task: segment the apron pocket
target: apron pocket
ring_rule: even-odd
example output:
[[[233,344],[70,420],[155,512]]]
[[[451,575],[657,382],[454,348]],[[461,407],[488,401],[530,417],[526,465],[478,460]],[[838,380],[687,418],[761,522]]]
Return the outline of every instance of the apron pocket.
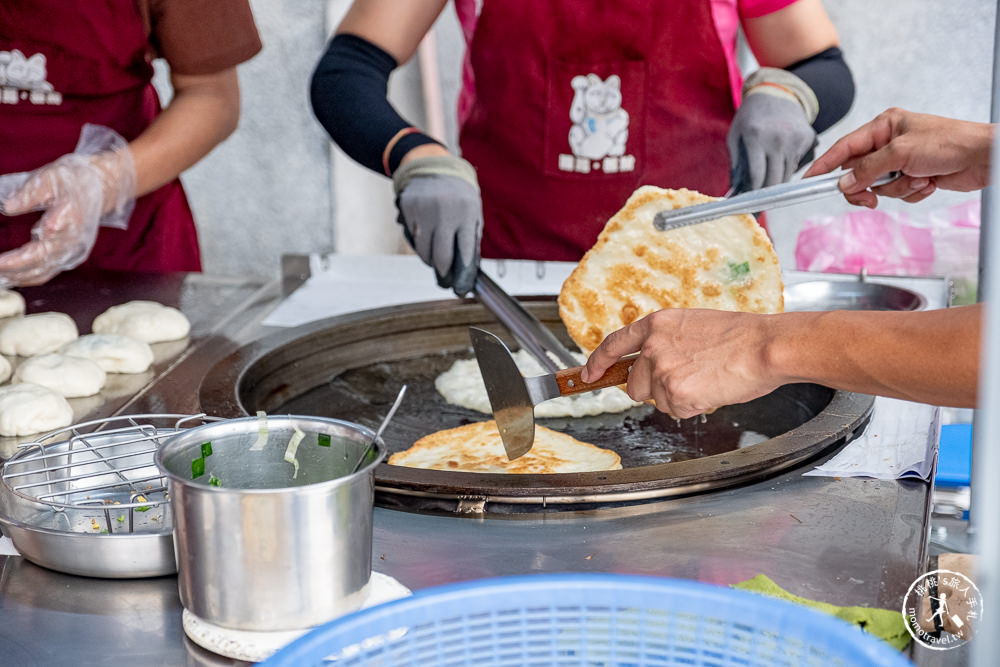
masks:
[[[645,61],[623,61],[607,63],[587,63],[552,60],[548,63],[547,77],[545,134],[543,172],[547,175],[583,178],[627,176],[632,179],[643,167],[647,69]]]

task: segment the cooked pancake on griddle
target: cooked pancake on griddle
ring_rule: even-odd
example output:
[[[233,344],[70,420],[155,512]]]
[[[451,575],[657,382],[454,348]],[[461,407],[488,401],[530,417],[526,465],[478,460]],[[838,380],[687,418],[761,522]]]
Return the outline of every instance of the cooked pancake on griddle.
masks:
[[[589,352],[596,348],[608,334],[652,312],[665,308],[703,308],[764,313],[774,313],[783,311],[782,281],[777,256],[766,233],[750,214],[735,215],[667,231],[657,231],[653,225],[653,217],[658,211],[678,208],[717,199],[686,189],[670,190],[644,185],[632,194],[622,209],[609,220],[595,244],[584,256],[563,285],[558,299],[560,316],[571,337],[583,351]]]
[[[526,474],[586,472],[622,469],[620,458],[615,452],[582,442],[566,434],[536,425],[534,445],[529,452],[512,461],[507,458],[496,422],[491,420],[439,431],[420,438],[411,448],[388,457],[388,464],[419,468],[466,472]]]

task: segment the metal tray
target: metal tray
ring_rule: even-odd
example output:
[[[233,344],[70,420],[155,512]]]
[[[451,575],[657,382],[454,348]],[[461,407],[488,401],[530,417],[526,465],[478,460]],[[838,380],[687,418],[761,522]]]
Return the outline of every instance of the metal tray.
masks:
[[[587,473],[505,475],[417,469],[382,464],[375,471],[377,504],[462,513],[517,512],[627,503],[713,490],[758,479],[803,462],[847,441],[865,427],[873,402],[872,397],[809,384],[789,385],[753,402],[724,408],[706,417],[677,421],[645,404],[620,414],[573,419],[541,419],[538,423],[620,453],[624,470]],[[383,438],[390,453],[408,448],[416,439],[434,431],[489,419],[489,415],[448,404],[435,390],[433,380],[457,358],[472,358],[468,326],[490,329],[514,347],[514,341],[479,303],[453,300],[376,309],[323,320],[265,337],[220,360],[205,376],[200,389],[200,410],[223,417],[243,416],[261,410],[274,414],[311,414],[344,419],[374,427],[391,404],[402,382],[409,386],[406,399]],[[521,299],[526,308],[571,347],[552,297]]]
[[[172,520],[165,481],[152,456],[165,438],[182,429],[211,419],[200,415],[159,415],[122,416],[90,421],[52,432],[23,445],[0,469],[0,525],[22,556],[38,565],[70,574],[108,578],[134,578],[166,575],[176,573],[172,532]]]
[[[907,289],[886,284],[861,280],[814,280],[786,285],[784,289],[785,311],[869,310],[896,311],[907,311],[920,310],[926,307],[926,300],[922,295]]]

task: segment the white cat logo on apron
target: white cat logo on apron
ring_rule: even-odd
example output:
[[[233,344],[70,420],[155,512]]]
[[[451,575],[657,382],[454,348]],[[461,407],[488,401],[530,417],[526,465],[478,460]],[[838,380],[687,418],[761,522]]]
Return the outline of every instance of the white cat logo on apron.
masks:
[[[35,104],[60,105],[63,97],[46,79],[47,75],[46,56],[39,52],[27,58],[18,48],[10,51],[0,51],[0,103],[9,104],[17,104],[22,100]]]
[[[574,94],[570,110],[570,118],[573,124],[568,135],[568,141],[572,154],[558,154],[558,166],[561,171],[587,174],[594,170],[609,174],[634,171],[635,167],[635,156],[625,154],[629,128],[629,114],[622,106],[621,82],[619,76],[611,75],[605,80],[592,73],[586,76],[574,76],[571,82]]]

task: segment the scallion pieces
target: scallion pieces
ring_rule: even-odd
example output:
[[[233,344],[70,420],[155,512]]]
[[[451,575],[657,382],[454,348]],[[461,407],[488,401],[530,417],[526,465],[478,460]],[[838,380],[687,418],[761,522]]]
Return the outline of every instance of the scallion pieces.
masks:
[[[297,478],[297,474],[299,470],[299,462],[297,461],[296,454],[298,446],[306,434],[296,426],[284,453],[284,460],[294,465],[293,479]]]
[[[324,447],[331,447],[331,437],[329,434],[321,433],[317,435],[317,445]]]
[[[204,456],[192,460],[191,467],[192,475],[192,479],[195,479],[205,474],[205,460]]]
[[[750,270],[749,260],[741,263],[736,263],[730,260],[727,260],[728,266],[730,270],[730,282],[742,279],[749,274]]]
[[[221,487],[222,485],[221,479],[216,476],[212,473],[208,481],[210,485],[217,487]]]
[[[250,451],[262,451],[268,442],[268,433],[267,416],[264,411],[257,411],[258,423],[258,437],[255,443],[251,446]]]
[[[202,457],[207,457],[212,455],[213,451],[212,446],[210,441],[205,441],[207,442],[202,443],[201,448]]]

